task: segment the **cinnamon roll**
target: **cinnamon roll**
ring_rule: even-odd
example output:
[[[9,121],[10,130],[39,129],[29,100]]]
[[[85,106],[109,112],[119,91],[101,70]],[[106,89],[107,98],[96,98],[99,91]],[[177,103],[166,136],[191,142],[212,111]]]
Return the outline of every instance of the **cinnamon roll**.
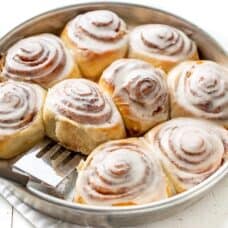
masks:
[[[215,172],[221,165],[224,157],[228,150],[228,131],[224,129],[224,128],[209,121],[191,118],[177,118],[171,120],[156,127],[147,133],[145,137],[151,146],[151,148],[161,161],[168,176],[175,186],[177,192],[181,192],[189,189],[200,183]]]
[[[168,78],[168,86],[170,91],[171,97],[171,117],[186,116],[194,116],[212,120],[228,128],[228,69],[226,69],[222,66],[214,62],[210,61],[188,61],[183,63],[182,63],[176,67],[169,73]]]
[[[22,81],[32,82],[40,84],[43,88],[48,88],[52,86],[56,83],[66,78],[79,77],[80,73],[77,65],[74,60],[73,56],[58,37],[52,34],[43,34],[39,35],[33,36],[20,40],[8,50],[5,58],[4,65],[2,71],[2,77],[5,79],[10,79]]]
[[[80,168],[76,186],[75,202],[85,204],[105,206],[118,206],[139,205],[148,203],[167,198],[167,197],[172,195],[172,187],[164,173],[160,164],[153,154],[148,146],[142,138],[130,138],[128,139],[111,141],[101,145],[94,150]]]
[[[33,84],[22,82],[9,81],[0,83],[0,159],[8,159],[26,151],[36,144],[40,140],[42,139],[45,133],[44,128],[42,117],[42,109],[46,93],[40,86]]]
[[[129,53],[129,57],[141,59],[146,61],[152,64],[153,66],[161,68],[167,72],[173,67],[180,62],[186,60],[198,60],[198,53],[196,45],[186,34],[176,28],[167,25],[159,24],[149,24],[147,25],[142,25],[137,27],[131,32],[130,37]]]
[[[75,55],[78,64],[83,75],[88,78],[92,80],[97,80],[101,74],[104,69],[115,60],[124,57],[127,51],[128,45],[127,27],[124,21],[117,15],[113,12],[105,10],[96,10],[79,15],[69,22],[63,31],[61,36],[66,45],[72,50]]]
[[[125,137],[125,130],[122,119],[116,107],[110,97],[102,93],[97,84],[85,79],[69,79],[59,83],[50,89],[49,89],[44,109],[44,119],[46,128],[46,132],[48,136],[58,141],[66,147],[74,151],[79,151],[85,154],[89,154],[98,144],[111,139],[119,139]]]
[[[140,60],[132,59],[120,59],[111,64],[102,74],[99,84],[104,91],[111,95],[114,102],[117,106],[124,120],[126,128],[128,129],[129,134],[135,136],[140,135],[157,124],[168,119],[169,106],[168,101],[168,91],[165,79],[166,77],[165,73],[161,70],[153,67],[148,63]]]

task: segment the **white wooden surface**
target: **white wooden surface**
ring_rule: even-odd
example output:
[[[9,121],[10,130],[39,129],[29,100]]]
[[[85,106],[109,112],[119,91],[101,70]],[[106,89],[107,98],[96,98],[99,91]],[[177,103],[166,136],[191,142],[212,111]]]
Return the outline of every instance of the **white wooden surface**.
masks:
[[[196,204],[182,212],[165,220],[157,222],[148,227],[159,228],[167,228],[171,227],[176,228],[228,228],[228,177],[220,183],[204,198]],[[228,29],[227,25],[228,21],[227,6],[227,0],[205,1],[193,0],[189,1],[177,0],[140,0],[140,3],[150,5],[170,11],[190,20],[207,31],[228,50]],[[22,0],[18,1],[12,0],[7,0],[1,5],[0,22],[0,37],[8,31],[21,22],[35,15],[45,11],[65,5],[74,4],[79,2],[83,2],[83,0],[66,0],[62,1],[56,0],[32,0]],[[15,209],[6,202],[6,200],[0,197],[0,227],[5,228],[27,228],[32,227]],[[131,2],[139,3],[139,0],[131,0]]]

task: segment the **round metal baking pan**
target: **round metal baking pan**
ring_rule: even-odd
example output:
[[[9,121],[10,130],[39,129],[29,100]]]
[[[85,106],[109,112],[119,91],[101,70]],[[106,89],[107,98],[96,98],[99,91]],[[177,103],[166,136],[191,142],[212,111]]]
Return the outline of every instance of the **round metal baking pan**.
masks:
[[[16,195],[26,203],[36,209],[49,215],[72,223],[89,226],[102,227],[114,227],[131,226],[143,224],[148,224],[182,210],[193,203],[198,200],[217,183],[228,174],[228,162],[224,162],[220,169],[206,180],[197,186],[185,192],[168,199],[149,204],[137,206],[117,207],[101,207],[76,204],[56,198],[31,187],[26,189],[12,183],[12,182],[2,179],[0,181],[6,183],[8,187],[8,191]],[[181,18],[166,12],[150,7],[132,4],[122,3],[101,2],[99,3],[91,3],[75,5],[62,8],[47,12],[41,15],[35,17],[23,23],[4,36],[0,41],[0,52],[3,53],[14,43],[24,37],[45,32],[50,32],[59,34],[67,22],[72,18],[81,13],[92,10],[101,9],[108,9],[114,11],[119,15],[131,26],[149,23],[155,23],[168,24],[176,27],[182,30],[190,36],[198,45],[200,54],[202,59],[210,59],[228,66],[228,58],[222,47],[205,32],[196,26]]]

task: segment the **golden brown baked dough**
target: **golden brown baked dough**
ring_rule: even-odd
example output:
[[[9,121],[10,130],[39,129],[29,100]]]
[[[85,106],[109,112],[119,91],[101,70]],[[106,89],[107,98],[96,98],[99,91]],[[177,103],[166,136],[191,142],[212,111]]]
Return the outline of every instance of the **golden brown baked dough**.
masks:
[[[129,138],[120,140],[110,141],[101,145],[94,150],[87,159],[85,163],[81,165],[76,185],[75,203],[108,206],[121,206],[138,205],[148,203],[159,200],[164,199],[173,194],[172,187],[164,173],[160,164],[151,151],[144,139],[140,138]]]
[[[196,44],[188,36],[181,31],[176,28],[167,25],[159,24],[149,24],[136,27],[130,34],[129,57],[134,58],[141,59],[150,63],[154,66],[161,68],[167,72],[173,67],[180,62],[186,60],[195,60],[199,59]]]
[[[61,40],[56,36],[52,34],[45,34],[47,33],[29,37],[21,40],[14,44],[7,52],[4,63],[2,74],[3,79],[10,79],[22,81],[33,82],[37,83],[44,87],[44,88],[48,88],[52,86],[56,83],[66,78],[79,77],[80,75],[78,67],[74,60],[73,55],[65,47]]]
[[[165,79],[166,77],[165,73],[161,70],[153,67],[148,63],[140,60],[132,59],[120,59],[111,64],[102,74],[99,84],[103,90],[109,94],[118,108],[124,120],[126,127],[128,130],[129,134],[135,136],[140,135],[155,125],[168,119],[169,106],[168,101],[168,91]]]
[[[63,31],[61,36],[66,45],[72,50],[75,55],[76,60],[78,64],[83,75],[88,78],[92,80],[97,80],[101,74],[104,69],[115,60],[124,57],[127,51],[128,46],[128,42],[127,29],[125,22],[114,13],[110,11],[104,10],[98,10],[89,12],[79,15],[67,24],[67,25]]]
[[[189,189],[200,183],[215,172],[221,165],[224,157],[228,150],[228,131],[224,129],[224,128],[209,121],[191,118],[176,118],[160,125],[154,128],[146,134],[145,138],[149,143],[153,151],[160,159],[167,174],[174,184],[177,192],[181,192]]]
[[[8,81],[6,82],[0,83],[0,159],[8,159],[26,151],[36,144],[40,140],[42,139],[45,133],[43,124],[42,115],[42,109],[46,93],[40,86],[33,84],[21,82]]]
[[[66,147],[75,151],[79,151],[85,154],[89,154],[95,147],[101,143],[111,139],[119,139],[125,137],[125,131],[122,119],[117,109],[111,99],[100,90],[97,84],[85,79],[69,79],[59,83],[50,89],[49,89],[44,108],[44,119],[46,127],[46,132],[48,136],[58,141]]]
[[[177,66],[169,73],[168,78],[168,86],[170,91],[171,97],[171,117],[188,116],[194,116],[212,120],[228,128],[228,69],[226,69],[222,66],[214,62],[210,61],[187,61],[182,63]]]

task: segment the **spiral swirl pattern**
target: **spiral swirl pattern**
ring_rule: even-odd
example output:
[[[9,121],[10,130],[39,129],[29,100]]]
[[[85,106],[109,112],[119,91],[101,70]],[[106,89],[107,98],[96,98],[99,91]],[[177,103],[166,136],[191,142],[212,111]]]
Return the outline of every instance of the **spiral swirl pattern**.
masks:
[[[216,120],[228,120],[228,71],[224,68],[216,63],[209,61],[192,61],[190,62],[182,63],[173,70],[170,74],[168,78],[168,85],[170,88],[174,98],[180,106],[194,115],[200,117]]]
[[[108,86],[112,88],[111,93],[114,101],[124,116],[125,112],[129,115],[131,120],[139,121],[143,123],[148,122],[150,123],[147,128],[152,127],[155,117],[162,114],[168,116],[168,91],[165,80],[165,74],[162,70],[154,68],[149,64],[143,61],[138,60],[134,59],[122,59],[116,61],[105,70],[100,80],[101,87],[103,83],[110,85]]]
[[[144,25],[136,27],[133,31],[130,37],[130,45],[133,49],[137,49],[139,51],[155,57],[157,58],[161,58],[165,60],[181,61],[182,60],[187,59],[191,56],[196,52],[196,46],[194,42],[189,38],[181,31],[173,27],[167,25],[157,24],[151,24],[149,25]]]
[[[226,130],[210,122],[201,120],[186,118],[177,118],[179,119],[174,119],[163,124],[158,127],[151,130],[146,137],[153,147],[153,148],[161,159],[167,171],[177,179],[184,186],[183,189],[188,189],[200,183],[217,170],[221,164],[228,147],[228,134]]]
[[[165,177],[159,164],[151,154],[151,152],[145,144],[138,139],[131,138],[133,139],[120,140],[106,143],[96,149],[88,159],[85,169],[80,172],[76,188],[77,193],[83,198],[86,203],[98,205],[118,205],[137,204],[147,203],[167,197]]]
[[[70,64],[72,62],[71,58],[66,50],[63,45],[60,39],[54,35],[50,34],[43,34],[35,36],[29,37],[21,40],[14,45],[8,50],[5,61],[5,65],[3,69],[3,76],[15,80],[32,81],[43,85],[47,84],[64,76],[67,74],[71,67]]]
[[[56,112],[74,121],[84,124],[103,124],[110,120],[112,116],[112,104],[110,99],[102,93],[96,83],[90,81],[85,79],[70,79],[61,82],[52,88],[47,99],[48,105],[54,108],[55,112]]]
[[[41,99],[39,95],[33,85],[27,83],[19,82],[7,81],[9,82],[0,83],[0,135],[4,135],[21,129],[25,127],[33,121],[41,105]]]
[[[120,47],[123,43],[127,42],[126,33],[126,24],[114,13],[110,11],[104,10],[96,10],[98,11],[93,11],[85,13],[86,14],[79,15],[69,23],[67,28],[68,34],[70,38],[79,48],[84,49],[92,50],[96,52],[105,51],[109,50],[116,47]]]

